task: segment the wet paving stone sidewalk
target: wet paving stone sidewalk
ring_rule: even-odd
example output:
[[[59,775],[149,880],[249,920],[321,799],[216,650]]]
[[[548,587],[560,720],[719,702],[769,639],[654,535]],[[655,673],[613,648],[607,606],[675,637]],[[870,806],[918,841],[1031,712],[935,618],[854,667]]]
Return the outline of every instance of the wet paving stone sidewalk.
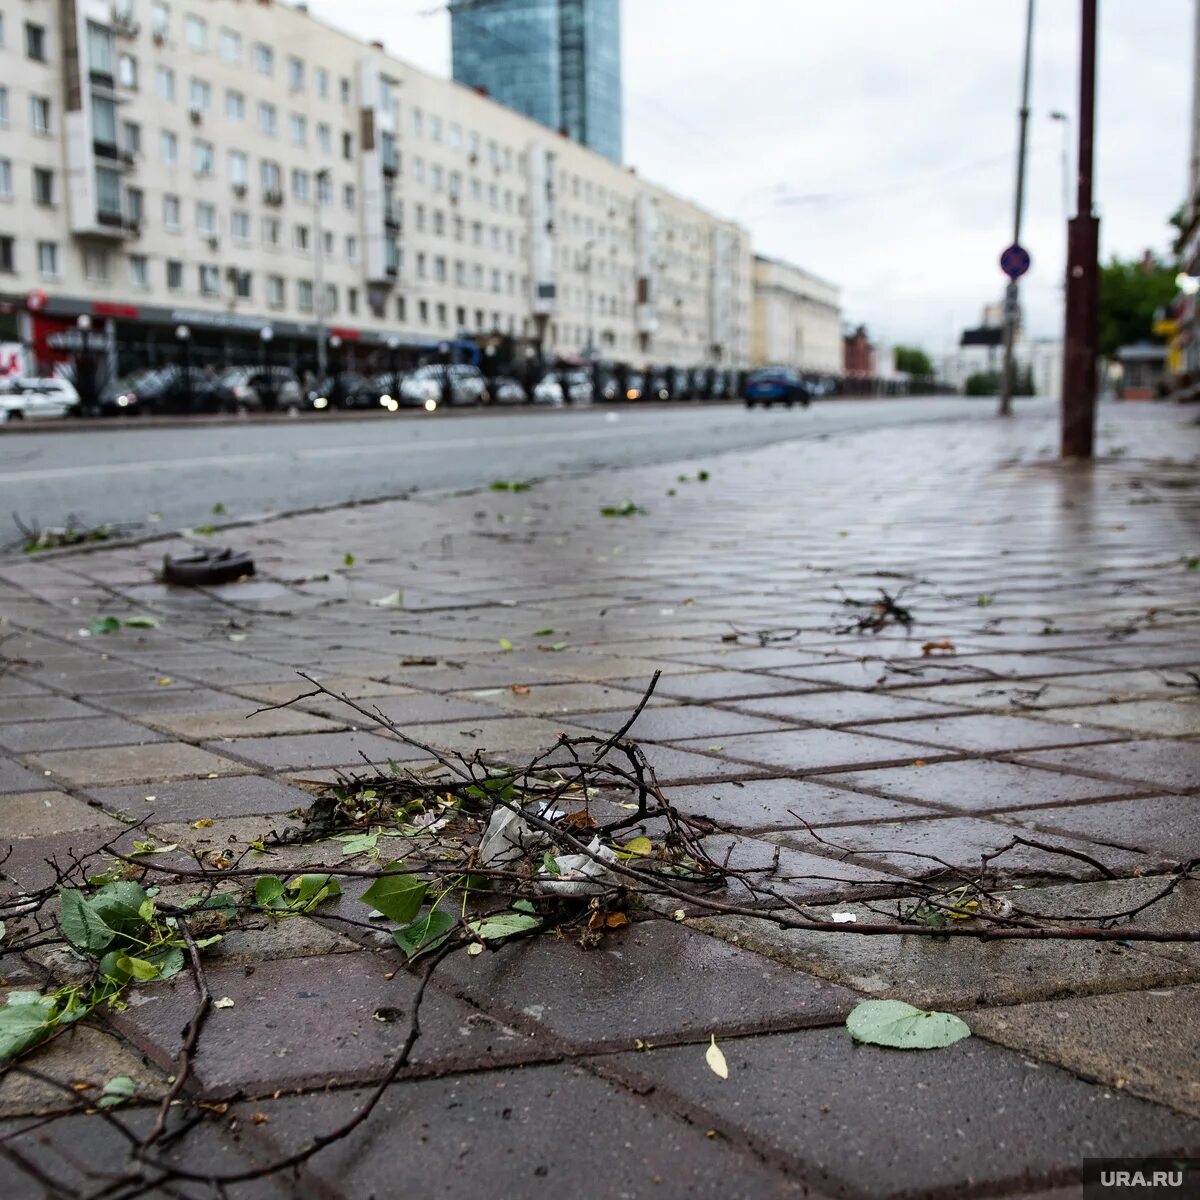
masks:
[[[799,913],[856,924],[895,918],[924,886],[973,878],[988,854],[998,894],[1047,919],[1200,932],[1200,881],[1179,870],[1200,852],[1200,427],[1186,407],[1104,407],[1095,466],[1054,463],[1055,428],[1041,417],[972,420],[803,441],[691,463],[537,482],[527,489],[410,498],[261,521],[200,535],[0,561],[0,848],[0,908],[55,882],[55,866],[150,842],[164,866],[263,861],[285,875],[332,851],[270,843],[338,772],[422,766],[427,755],[323,694],[264,712],[311,689],[300,670],[430,746],[515,763],[569,735],[604,739],[622,729],[657,671],[661,678],[627,737],[638,741],[678,811],[709,823],[708,848],[742,870],[765,873]],[[794,930],[750,913],[673,915],[657,901],[589,948],[550,934],[474,955],[456,950],[430,978],[413,1055],[363,1123],[295,1168],[215,1189],[205,1175],[251,1173],[351,1118],[395,1060],[421,983],[388,938],[361,922],[363,878],[332,903],[287,920],[254,919],[205,954],[207,985],[224,1006],[209,1012],[183,1089],[210,1117],[160,1150],[179,1168],[168,1189],[124,1184],[129,1148],[152,1126],[199,992],[191,972],[133,990],[125,1007],[71,1027],[0,1077],[0,1195],[381,1196],[1078,1197],[1084,1159],[1200,1154],[1200,945],[1195,941],[1006,941]],[[974,1036],[924,1054],[854,1044],[843,1021],[862,998],[893,998],[961,1014]],[[255,557],[255,577],[207,591],[173,589],[155,581],[162,557],[201,542],[235,545]],[[0,941],[0,997],[62,983],[80,965],[53,945],[8,954]],[[97,1113],[99,1090],[117,1075],[135,1081],[134,1102]],[[729,1062],[725,1080],[705,1064],[713,1037]]]

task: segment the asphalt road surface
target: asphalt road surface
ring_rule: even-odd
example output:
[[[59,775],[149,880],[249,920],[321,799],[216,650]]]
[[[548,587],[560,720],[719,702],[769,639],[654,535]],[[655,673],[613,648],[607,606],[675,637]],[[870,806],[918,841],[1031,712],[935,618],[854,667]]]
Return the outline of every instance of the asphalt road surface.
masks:
[[[72,517],[82,524],[131,523],[149,533],[409,492],[473,487],[499,480],[531,479],[607,468],[694,459],[728,450],[865,428],[912,425],[932,421],[993,419],[994,400],[952,398],[817,401],[811,409],[748,411],[739,405],[469,412],[379,419],[155,427],[148,423],[0,436],[0,546],[8,542],[2,523],[13,513],[32,527],[62,526]],[[1019,412],[1050,410],[1046,401],[1023,401]]]

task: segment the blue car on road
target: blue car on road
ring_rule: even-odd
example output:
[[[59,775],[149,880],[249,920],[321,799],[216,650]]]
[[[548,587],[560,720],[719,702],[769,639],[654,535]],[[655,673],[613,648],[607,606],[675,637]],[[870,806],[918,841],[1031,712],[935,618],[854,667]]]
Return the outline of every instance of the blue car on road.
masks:
[[[796,403],[808,407],[812,394],[810,386],[798,372],[787,368],[768,368],[753,372],[747,379],[743,393],[747,409],[759,405],[766,407],[776,404],[792,407]]]

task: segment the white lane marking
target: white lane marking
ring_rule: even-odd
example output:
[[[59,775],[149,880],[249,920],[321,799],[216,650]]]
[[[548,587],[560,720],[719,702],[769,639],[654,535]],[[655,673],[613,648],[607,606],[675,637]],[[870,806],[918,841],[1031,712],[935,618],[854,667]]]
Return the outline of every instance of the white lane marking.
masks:
[[[118,464],[106,464],[0,472],[0,483],[75,479],[87,476],[106,476],[204,468],[237,467],[303,460],[359,457],[369,454],[423,454],[441,450],[494,448],[504,446],[607,440],[626,436],[626,430],[600,429],[591,431],[564,431],[538,435],[521,434],[410,442],[322,447],[265,454],[229,454]]]

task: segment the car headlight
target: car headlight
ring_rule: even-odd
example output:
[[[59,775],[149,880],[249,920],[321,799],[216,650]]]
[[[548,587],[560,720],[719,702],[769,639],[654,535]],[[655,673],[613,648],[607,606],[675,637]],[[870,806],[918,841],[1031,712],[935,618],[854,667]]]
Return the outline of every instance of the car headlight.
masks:
[[[394,402],[392,396],[385,394],[381,396],[379,401],[380,405],[386,408],[391,408]]]
[[[121,395],[116,398],[116,405],[120,407],[127,407],[132,401],[132,397],[128,395]]]
[[[628,400],[635,400],[640,398],[641,394],[640,390],[630,388],[625,395]]]
[[[313,407],[316,409],[322,410],[328,407],[329,402],[327,398],[323,396],[317,396],[313,402]]]
[[[388,397],[387,400],[386,407],[389,412],[397,412],[399,408],[399,403],[390,397]]]
[[[436,400],[430,398],[424,401],[424,409],[428,412],[435,412],[438,406]]]

